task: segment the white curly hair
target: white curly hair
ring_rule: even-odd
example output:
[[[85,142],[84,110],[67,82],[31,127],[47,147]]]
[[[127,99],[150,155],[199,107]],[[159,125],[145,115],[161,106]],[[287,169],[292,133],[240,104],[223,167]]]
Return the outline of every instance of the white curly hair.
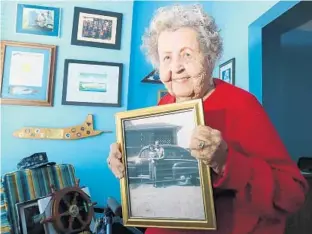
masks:
[[[215,23],[214,18],[207,14],[200,4],[180,5],[176,4],[159,8],[155,13],[151,21],[150,25],[145,31],[142,37],[142,43],[141,48],[145,54],[147,59],[152,64],[155,69],[158,69],[159,65],[158,48],[158,38],[161,32],[169,30],[173,31],[183,27],[190,27],[197,31],[200,48],[213,67],[221,56],[223,51],[223,45],[217,25]]]

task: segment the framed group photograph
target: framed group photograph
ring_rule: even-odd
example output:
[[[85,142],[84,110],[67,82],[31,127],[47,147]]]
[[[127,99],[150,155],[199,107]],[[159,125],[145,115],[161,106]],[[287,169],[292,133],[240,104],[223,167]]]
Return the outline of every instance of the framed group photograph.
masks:
[[[120,13],[98,10],[78,7],[74,7],[74,14],[71,44],[81,46],[88,46],[101,48],[114,49],[120,49],[121,45],[121,37],[122,21],[123,15]]]
[[[64,66],[63,94],[62,99],[62,105],[101,106],[121,107],[121,92],[122,82],[123,64],[119,63],[80,60],[66,59]]]
[[[18,105],[47,106],[53,106],[53,96],[55,68],[56,54],[56,46],[36,43],[31,43],[11,41],[1,41],[1,47],[0,84],[0,96],[1,104]]]
[[[162,84],[161,80],[160,79],[159,74],[157,70],[153,70],[142,79],[141,82],[146,83]]]
[[[19,233],[22,234],[42,234],[46,233],[46,230],[43,224],[40,223],[40,219],[38,218],[40,214],[38,202],[38,199],[33,199],[35,200],[30,200],[28,201],[15,204],[18,218],[18,225]]]
[[[235,58],[233,58],[223,63],[219,66],[219,78],[226,82],[230,83],[231,84],[235,85]]]
[[[39,5],[21,4],[17,4],[16,25],[16,32],[19,33],[38,35],[50,36],[59,37],[60,35],[60,30],[61,10],[60,8],[44,6]]]
[[[189,147],[191,134],[196,125],[204,125],[203,102],[199,99],[189,101],[122,112],[116,113],[117,141],[121,146],[122,160],[125,164],[125,177],[121,179],[121,194],[123,221],[125,226],[147,227],[152,226],[157,227],[208,230],[216,230],[216,223],[211,176],[209,167],[191,155]]]

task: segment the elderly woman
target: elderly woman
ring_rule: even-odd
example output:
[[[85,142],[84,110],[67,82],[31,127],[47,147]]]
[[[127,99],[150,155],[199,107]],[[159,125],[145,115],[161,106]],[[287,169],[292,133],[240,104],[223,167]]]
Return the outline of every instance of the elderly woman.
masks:
[[[286,149],[264,110],[253,95],[244,90],[218,79],[212,78],[212,72],[222,50],[222,42],[216,25],[212,17],[206,14],[199,5],[187,5],[179,6],[175,5],[162,8],[157,11],[143,37],[143,49],[154,67],[159,70],[160,78],[170,94],[161,99],[159,105],[185,101],[199,98],[203,100],[205,117],[205,126],[199,126],[194,129],[190,144],[191,153],[196,158],[203,161],[212,169],[218,227],[218,231],[194,231],[153,228],[148,228],[145,234],[211,233],[218,234],[280,234],[284,233],[285,222],[288,215],[298,210],[303,204],[307,190],[307,184],[296,165],[291,159]],[[113,173],[119,178],[124,177],[124,166],[120,160],[121,156],[118,144],[112,144],[110,154],[107,161]]]

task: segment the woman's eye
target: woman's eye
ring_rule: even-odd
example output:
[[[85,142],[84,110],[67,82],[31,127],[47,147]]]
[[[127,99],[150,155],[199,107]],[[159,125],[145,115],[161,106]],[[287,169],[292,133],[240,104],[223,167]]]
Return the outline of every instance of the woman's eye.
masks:
[[[165,56],[163,60],[165,61],[171,58],[169,56]]]

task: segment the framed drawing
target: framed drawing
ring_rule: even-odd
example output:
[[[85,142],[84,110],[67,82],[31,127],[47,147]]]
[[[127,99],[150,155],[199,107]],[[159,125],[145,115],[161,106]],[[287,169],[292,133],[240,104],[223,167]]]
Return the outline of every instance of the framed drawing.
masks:
[[[57,37],[60,36],[60,31],[61,9],[59,8],[37,5],[21,4],[17,4],[16,25],[16,32],[19,33],[31,34],[38,35],[53,36]]]
[[[54,73],[56,54],[56,45],[48,45],[35,43],[31,43],[8,41],[1,41],[1,55],[0,76],[1,80],[0,85],[1,94],[0,92],[1,104],[22,105],[45,106],[52,106],[53,104]]]
[[[62,104],[67,105],[99,106],[121,107],[121,94],[122,80],[123,64],[119,63],[105,62],[66,59],[64,67],[64,76]]]
[[[219,78],[226,82],[230,83],[234,85],[235,85],[235,58],[233,58],[225,62],[219,66]]]
[[[158,103],[161,99],[163,97],[168,94],[168,91],[166,90],[158,90],[158,96],[157,101]]]
[[[162,82],[161,81],[157,70],[154,70],[151,72],[143,78],[141,82],[145,83],[149,83],[162,84]]]
[[[120,49],[121,45],[121,37],[122,19],[123,15],[120,13],[104,11],[78,7],[74,7],[74,16],[71,43],[73,45],[84,46],[88,46],[101,48],[114,49]]]
[[[40,223],[40,219],[39,218],[36,222],[36,217],[39,217],[40,214],[38,202],[38,198],[34,200],[30,200],[25,202],[15,204],[17,212],[18,218],[19,231],[21,234],[42,233],[46,233],[44,225]]]
[[[125,177],[120,181],[123,218],[125,226],[146,227],[150,226],[171,228],[216,230],[216,221],[210,171],[209,167],[197,160],[190,154],[189,145],[191,133],[196,125],[204,124],[203,107],[201,99],[191,101],[122,112],[116,113],[117,139],[121,146],[122,158],[125,163]],[[198,202],[189,203],[189,197]]]

